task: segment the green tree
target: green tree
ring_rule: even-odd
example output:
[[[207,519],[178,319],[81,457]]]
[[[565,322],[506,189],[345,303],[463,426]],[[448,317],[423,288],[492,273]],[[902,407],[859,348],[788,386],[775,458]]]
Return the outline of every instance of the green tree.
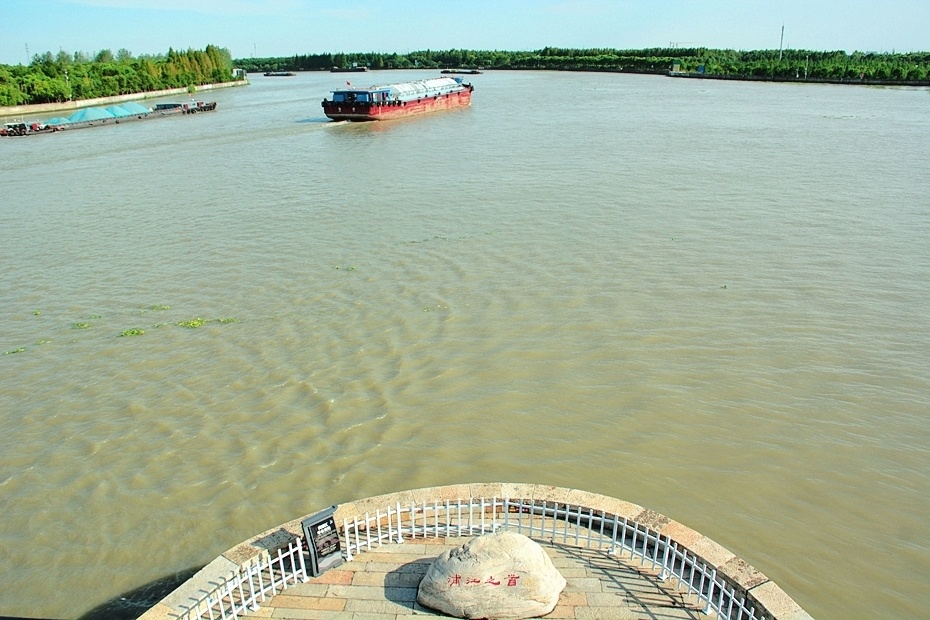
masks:
[[[104,63],[112,63],[115,59],[112,53],[109,49],[105,49],[99,51],[94,58],[94,62],[103,64]]]

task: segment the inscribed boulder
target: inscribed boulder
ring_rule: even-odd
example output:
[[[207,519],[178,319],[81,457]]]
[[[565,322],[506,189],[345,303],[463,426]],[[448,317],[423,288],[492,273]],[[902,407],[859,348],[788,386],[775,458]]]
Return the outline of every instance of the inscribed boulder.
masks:
[[[539,544],[520,534],[500,530],[473,539],[461,547],[444,552],[431,565],[419,586],[417,600],[422,605],[457,617],[475,619],[507,620],[530,618],[547,614],[553,610],[566,583],[543,548]]]

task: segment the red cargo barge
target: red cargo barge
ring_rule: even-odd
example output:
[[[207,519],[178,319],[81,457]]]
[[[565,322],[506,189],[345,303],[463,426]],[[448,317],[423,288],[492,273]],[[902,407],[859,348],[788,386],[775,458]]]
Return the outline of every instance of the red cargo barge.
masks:
[[[442,77],[366,88],[349,88],[332,91],[332,100],[324,99],[322,105],[325,115],[334,120],[361,121],[385,120],[399,118],[433,111],[462,107],[470,105],[473,86],[463,82],[462,78]]]

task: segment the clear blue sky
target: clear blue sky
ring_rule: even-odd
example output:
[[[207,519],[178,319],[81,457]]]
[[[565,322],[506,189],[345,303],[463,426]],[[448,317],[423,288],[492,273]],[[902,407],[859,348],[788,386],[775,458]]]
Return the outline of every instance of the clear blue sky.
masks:
[[[169,47],[203,49],[208,43],[229,49],[234,57],[273,56],[344,51],[406,52],[423,49],[533,50],[548,46],[580,48],[603,47],[626,49],[669,46],[672,41],[690,46],[742,49],[778,49],[783,24],[785,47],[820,50],[875,51],[930,51],[930,0],[0,0],[0,64],[26,64],[35,53],[127,49],[135,55],[165,53]]]

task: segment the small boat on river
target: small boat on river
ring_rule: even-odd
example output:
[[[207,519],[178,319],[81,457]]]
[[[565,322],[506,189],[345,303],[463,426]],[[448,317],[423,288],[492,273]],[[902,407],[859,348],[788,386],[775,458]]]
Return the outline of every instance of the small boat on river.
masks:
[[[440,77],[436,78],[363,88],[352,87],[347,81],[347,88],[332,91],[332,99],[324,99],[322,105],[325,115],[331,119],[341,121],[366,121],[394,119],[434,111],[469,106],[474,86],[463,82],[463,78]]]

